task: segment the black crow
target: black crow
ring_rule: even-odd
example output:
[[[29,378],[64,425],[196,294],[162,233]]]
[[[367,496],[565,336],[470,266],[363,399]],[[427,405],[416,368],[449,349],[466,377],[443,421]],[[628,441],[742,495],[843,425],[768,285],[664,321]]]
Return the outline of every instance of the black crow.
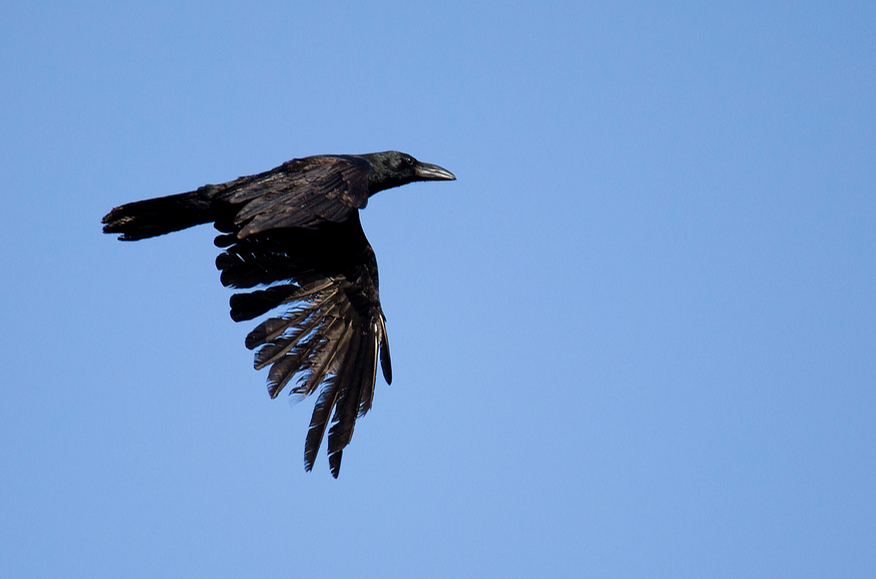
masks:
[[[391,383],[391,364],[384,316],[379,299],[377,261],[360,225],[359,212],[376,192],[416,181],[456,179],[451,172],[439,166],[420,162],[406,153],[389,151],[362,155],[324,155],[291,160],[271,170],[218,185],[206,185],[194,191],[126,204],[114,209],[103,218],[104,233],[120,233],[120,240],[139,240],[210,222],[220,231],[214,243],[225,250],[215,260],[224,286],[249,290],[231,296],[231,317],[236,321],[251,320],[285,305],[283,314],[263,320],[246,338],[246,348],[255,349],[255,369],[269,366],[268,391],[274,398],[296,376],[290,395],[301,399],[320,389],[306,438],[304,458],[305,470],[311,470],[330,418],[332,422],[328,437],[328,454],[332,476],[338,477],[343,448],[350,442],[356,419],[371,408],[379,355],[385,382]]]

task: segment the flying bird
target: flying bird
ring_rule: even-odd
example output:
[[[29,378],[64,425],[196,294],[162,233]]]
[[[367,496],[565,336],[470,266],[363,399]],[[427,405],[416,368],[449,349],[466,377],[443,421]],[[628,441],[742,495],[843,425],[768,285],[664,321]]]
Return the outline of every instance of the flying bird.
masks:
[[[211,222],[220,233],[215,239],[216,246],[223,249],[216,261],[223,286],[245,290],[230,297],[231,316],[234,321],[252,320],[274,311],[246,336],[245,347],[255,351],[255,369],[270,367],[267,383],[270,396],[274,398],[295,378],[289,394],[300,400],[319,390],[305,442],[304,466],[310,472],[328,427],[328,459],[333,477],[338,477],[343,450],[351,440],[356,420],[371,408],[379,359],[385,381],[391,383],[391,365],[385,318],[379,299],[376,257],[362,229],[359,214],[374,193],[416,181],[455,180],[453,173],[437,165],[420,162],[406,153],[390,151],[359,155],[325,155],[294,159],[268,171],[220,184],[204,186],[189,192],[129,203],[115,208],[103,217],[103,231],[126,241],[140,240]]]

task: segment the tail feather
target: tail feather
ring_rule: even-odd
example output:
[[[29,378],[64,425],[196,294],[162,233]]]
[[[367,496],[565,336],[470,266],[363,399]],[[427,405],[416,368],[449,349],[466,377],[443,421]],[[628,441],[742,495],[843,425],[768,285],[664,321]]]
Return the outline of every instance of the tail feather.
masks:
[[[129,203],[115,208],[102,219],[104,233],[121,233],[119,240],[132,241],[162,235],[197,225],[214,221],[217,217],[211,200],[218,188],[209,184],[195,191],[151,199]]]

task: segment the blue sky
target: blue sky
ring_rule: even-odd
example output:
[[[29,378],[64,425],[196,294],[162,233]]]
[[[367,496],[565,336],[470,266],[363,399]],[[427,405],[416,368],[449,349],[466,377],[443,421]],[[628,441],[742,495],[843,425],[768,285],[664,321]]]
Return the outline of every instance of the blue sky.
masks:
[[[0,575],[7,577],[588,577],[866,577],[876,573],[876,95],[876,7],[866,2],[621,3],[617,2],[521,3],[76,3],[4,4],[0,42],[0,171],[3,177],[0,450]],[[414,184],[375,196],[361,217],[378,259],[394,365],[393,385],[379,383],[373,409],[358,425],[336,482],[322,453],[312,474],[303,471],[303,443],[312,402],[271,401],[242,341],[250,325],[232,323],[215,267],[211,227],[126,245],[100,233],[100,216],[122,202],[179,192],[271,168],[295,156],[400,149],[453,170],[458,182]]]

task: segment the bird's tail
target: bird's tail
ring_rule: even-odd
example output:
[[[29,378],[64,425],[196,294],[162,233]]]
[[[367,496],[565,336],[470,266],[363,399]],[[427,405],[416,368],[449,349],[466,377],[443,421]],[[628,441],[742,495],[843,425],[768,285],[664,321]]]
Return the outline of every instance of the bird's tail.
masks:
[[[102,218],[104,233],[120,233],[120,240],[132,241],[162,235],[212,221],[216,219],[212,198],[217,188],[213,186],[205,186],[195,191],[140,201],[129,203],[115,208]]]

